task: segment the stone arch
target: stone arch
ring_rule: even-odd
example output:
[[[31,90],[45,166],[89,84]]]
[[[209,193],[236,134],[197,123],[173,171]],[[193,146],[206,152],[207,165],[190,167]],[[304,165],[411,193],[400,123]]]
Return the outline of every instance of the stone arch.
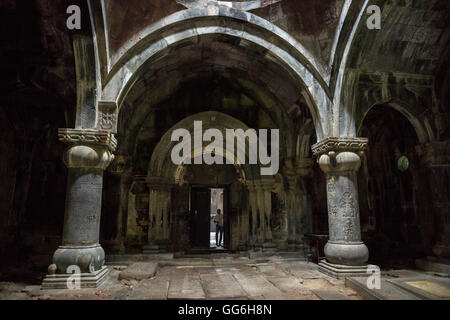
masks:
[[[357,133],[359,137],[364,121],[366,117],[373,108],[379,106],[387,106],[402,114],[411,125],[416,133],[418,140],[421,144],[433,140],[433,133],[429,127],[424,126],[417,116],[413,114],[407,104],[406,104],[400,100],[392,100],[388,102],[380,102],[376,103],[369,107],[361,118],[357,123]]]
[[[325,73],[303,46],[282,30],[265,20],[250,13],[219,6],[218,14],[211,16],[206,9],[189,9],[175,13],[156,23],[146,28],[136,36],[140,41],[131,40],[123,46],[111,60],[113,65],[108,76],[105,80],[101,100],[115,102],[120,108],[125,96],[149,63],[154,59],[165,55],[174,45],[184,42],[196,42],[203,35],[219,34],[247,41],[256,46],[262,48],[267,52],[266,56],[276,61],[295,77],[300,87],[304,88],[305,93],[308,97],[308,106],[311,110],[319,140],[328,135],[330,126],[327,114],[331,108],[332,104],[325,80]]]
[[[223,132],[227,129],[240,129],[245,130],[249,129],[247,125],[235,118],[223,113],[212,111],[207,111],[187,117],[175,125],[165,133],[155,148],[148,166],[148,173],[149,177],[161,177],[170,183],[178,184],[180,181],[180,173],[182,165],[177,165],[173,164],[170,158],[171,151],[176,142],[171,141],[171,135],[174,130],[181,128],[188,129],[193,139],[194,133],[194,129],[193,125],[194,121],[202,121],[204,130],[212,128],[218,129]],[[260,179],[259,165],[240,164],[235,162],[235,159],[229,158],[229,154],[221,150],[220,154],[223,158],[231,160],[236,163],[234,165],[241,178],[245,181],[250,180],[256,180]],[[204,150],[194,149],[190,156],[193,159],[204,154]],[[243,151],[246,157],[250,156],[246,147]]]

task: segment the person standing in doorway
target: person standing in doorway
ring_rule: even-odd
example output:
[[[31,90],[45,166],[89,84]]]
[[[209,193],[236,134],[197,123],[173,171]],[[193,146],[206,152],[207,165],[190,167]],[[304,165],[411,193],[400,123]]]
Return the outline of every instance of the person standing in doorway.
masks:
[[[223,214],[222,214],[220,209],[217,209],[217,213],[214,219],[214,221],[216,224],[216,246],[218,247],[223,246],[222,239],[223,241],[224,223]]]

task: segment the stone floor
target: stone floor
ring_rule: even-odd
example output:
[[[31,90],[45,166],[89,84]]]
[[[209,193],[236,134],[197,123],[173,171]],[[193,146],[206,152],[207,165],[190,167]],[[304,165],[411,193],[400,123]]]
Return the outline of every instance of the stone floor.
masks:
[[[110,271],[107,281],[99,289],[67,290],[41,290],[40,286],[33,286],[22,283],[0,282],[0,300],[121,300],[216,299],[263,300],[363,300],[367,299],[392,300],[450,299],[450,279],[448,274],[410,270],[386,270],[381,273],[381,289],[371,290],[366,287],[366,278],[348,278],[344,280],[337,280],[319,272],[316,263],[303,261],[295,255],[255,257],[225,253],[214,254],[196,254],[174,258],[172,254],[150,255],[117,256],[107,264]]]
[[[40,286],[29,286],[25,284],[0,282],[0,299],[31,299],[35,300],[72,299],[100,300],[135,299],[243,299],[274,300],[278,299],[301,300],[318,300],[322,299],[357,300],[363,299],[354,291],[345,287],[343,280],[336,280],[319,272],[316,264],[287,258],[273,257],[250,259],[246,257],[227,254],[214,254],[202,257],[179,258],[160,261],[158,271],[153,277],[139,281],[130,279],[119,280],[119,274],[128,267],[124,265],[109,265],[110,273],[107,280],[101,288],[97,289],[70,290],[40,290]],[[145,262],[150,264],[156,262]]]

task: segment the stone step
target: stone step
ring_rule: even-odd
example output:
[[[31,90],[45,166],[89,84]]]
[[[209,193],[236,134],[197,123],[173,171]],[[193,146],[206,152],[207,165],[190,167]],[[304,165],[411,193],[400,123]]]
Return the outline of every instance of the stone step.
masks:
[[[395,279],[389,279],[388,282],[404,290],[409,293],[414,295],[423,300],[450,300],[450,280],[446,278],[433,277],[428,275],[423,275],[420,277],[409,278]]]
[[[373,300],[421,300],[418,297],[402,289],[386,280],[381,279],[381,284],[380,289],[369,289],[367,286],[367,277],[346,277],[345,280],[345,286],[350,288],[357,292],[360,296],[366,299]]]

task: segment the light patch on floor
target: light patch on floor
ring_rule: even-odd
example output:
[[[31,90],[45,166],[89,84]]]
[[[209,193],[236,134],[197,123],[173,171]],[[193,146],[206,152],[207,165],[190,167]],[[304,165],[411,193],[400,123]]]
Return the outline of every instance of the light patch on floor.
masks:
[[[408,284],[408,285],[421,290],[438,297],[443,298],[450,298],[450,288],[439,284],[434,282],[426,281],[409,281],[404,283]]]

